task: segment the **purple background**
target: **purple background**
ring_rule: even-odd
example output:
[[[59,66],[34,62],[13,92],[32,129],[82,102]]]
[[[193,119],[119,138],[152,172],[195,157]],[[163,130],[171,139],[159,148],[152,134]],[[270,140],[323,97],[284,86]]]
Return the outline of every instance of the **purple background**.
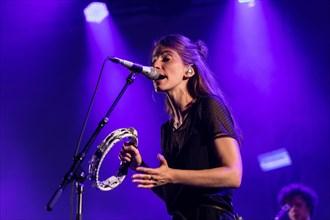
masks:
[[[162,1],[154,1],[153,10],[146,6],[148,1],[140,1],[145,7],[141,7],[134,1],[109,1],[108,6],[114,10],[106,20],[99,24],[85,23],[83,11],[90,1],[34,0],[2,0],[0,4],[1,28],[0,60],[1,82],[1,140],[0,219],[70,219],[70,184],[66,189],[52,212],[46,212],[45,206],[71,164],[79,133],[104,59],[108,56],[115,56],[149,66],[152,41],[165,34],[180,33],[192,38],[204,40],[209,47],[209,61],[243,131],[245,141],[242,150],[244,173],[242,187],[234,192],[235,210],[247,220],[273,219],[279,209],[276,198],[281,187],[292,182],[302,182],[314,188],[319,195],[319,204],[316,210],[315,219],[330,219],[329,161],[330,135],[329,93],[330,77],[330,0],[289,0],[257,1],[254,9],[233,0],[210,1],[173,1],[169,7]],[[151,81],[139,75],[128,89],[110,117],[110,121],[95,141],[83,164],[85,170],[97,145],[113,130],[132,126],[139,131],[139,146],[145,160],[152,166],[158,166],[156,155],[159,151],[159,126],[167,120],[162,95],[154,93]],[[131,171],[124,183],[112,191],[104,192],[91,188],[91,181],[86,181],[84,194],[83,219],[170,219],[162,202],[148,190],[139,189],[130,181]],[[122,87],[129,72],[123,67],[107,62],[83,140],[84,145],[110,106]],[[285,147],[290,154],[293,162],[292,166],[263,173],[258,164],[257,155]],[[120,164],[116,156],[120,146],[115,146],[104,163],[104,174],[113,174]]]

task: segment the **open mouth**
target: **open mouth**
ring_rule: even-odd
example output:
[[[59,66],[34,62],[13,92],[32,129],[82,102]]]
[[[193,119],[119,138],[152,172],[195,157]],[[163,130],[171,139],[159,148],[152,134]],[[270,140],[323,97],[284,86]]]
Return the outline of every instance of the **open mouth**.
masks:
[[[158,81],[166,78],[167,77],[163,75],[159,75],[159,77],[156,81],[155,79],[156,83]]]

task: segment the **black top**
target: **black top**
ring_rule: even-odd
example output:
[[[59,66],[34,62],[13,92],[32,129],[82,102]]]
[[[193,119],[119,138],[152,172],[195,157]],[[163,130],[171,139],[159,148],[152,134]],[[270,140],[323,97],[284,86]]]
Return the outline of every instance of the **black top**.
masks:
[[[213,142],[215,138],[227,136],[238,139],[234,126],[234,123],[229,112],[222,99],[216,96],[209,96],[198,100],[192,105],[186,118],[181,126],[176,129],[173,126],[173,119],[166,122],[161,128],[161,139],[162,153],[166,159],[170,168],[192,170],[198,170],[214,168],[222,165],[215,152]],[[169,213],[171,214],[178,210],[190,209],[199,205],[214,205],[233,212],[232,201],[232,190],[229,188],[216,188],[196,187],[178,184],[167,184],[162,187],[162,193]]]

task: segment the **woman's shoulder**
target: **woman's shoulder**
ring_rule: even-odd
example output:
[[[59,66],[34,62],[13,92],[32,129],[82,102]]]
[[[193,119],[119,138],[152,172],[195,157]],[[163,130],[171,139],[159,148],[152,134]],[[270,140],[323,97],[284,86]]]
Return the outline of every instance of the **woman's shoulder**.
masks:
[[[209,95],[200,99],[199,111],[202,118],[211,118],[221,116],[223,116],[227,117],[231,115],[230,111],[223,98],[217,95]]]
[[[224,105],[224,101],[223,98],[217,95],[211,95],[213,94],[209,95],[208,95],[200,98],[199,101],[203,106],[208,106],[217,105],[221,104],[219,105]]]

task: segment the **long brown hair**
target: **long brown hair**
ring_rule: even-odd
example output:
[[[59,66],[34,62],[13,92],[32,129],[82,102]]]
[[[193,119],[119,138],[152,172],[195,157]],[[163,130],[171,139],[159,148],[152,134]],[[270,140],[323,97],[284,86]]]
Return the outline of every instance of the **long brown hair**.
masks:
[[[190,65],[194,69],[195,73],[188,81],[187,87],[189,93],[194,99],[204,97],[211,95],[218,96],[223,102],[229,110],[230,110],[229,106],[225,99],[221,90],[215,78],[213,73],[210,69],[207,62],[208,53],[208,49],[206,45],[203,41],[199,40],[193,42],[188,38],[182,35],[178,34],[172,34],[164,36],[155,42],[154,41],[153,54],[157,54],[157,50],[162,50],[163,48],[167,48],[175,50],[179,55],[185,65]],[[240,129],[235,121],[230,111],[229,112],[233,120],[236,132],[238,136],[238,141],[241,146],[242,143],[242,134]],[[173,110],[171,106],[167,96],[166,97],[166,109],[170,116],[173,116]]]
[[[169,48],[174,50],[178,53],[182,60],[185,65],[190,65],[194,69],[195,73],[188,81],[187,87],[189,93],[193,98],[197,98],[204,97],[210,95],[215,95],[221,97],[223,100],[223,95],[216,81],[213,73],[210,69],[207,63],[208,49],[204,42],[199,40],[195,42],[193,42],[188,38],[182,35],[176,34],[171,34],[163,37],[159,40],[154,42],[154,46],[153,50],[154,54],[158,50],[165,48]],[[172,115],[168,100],[166,99],[167,109],[170,115]]]

